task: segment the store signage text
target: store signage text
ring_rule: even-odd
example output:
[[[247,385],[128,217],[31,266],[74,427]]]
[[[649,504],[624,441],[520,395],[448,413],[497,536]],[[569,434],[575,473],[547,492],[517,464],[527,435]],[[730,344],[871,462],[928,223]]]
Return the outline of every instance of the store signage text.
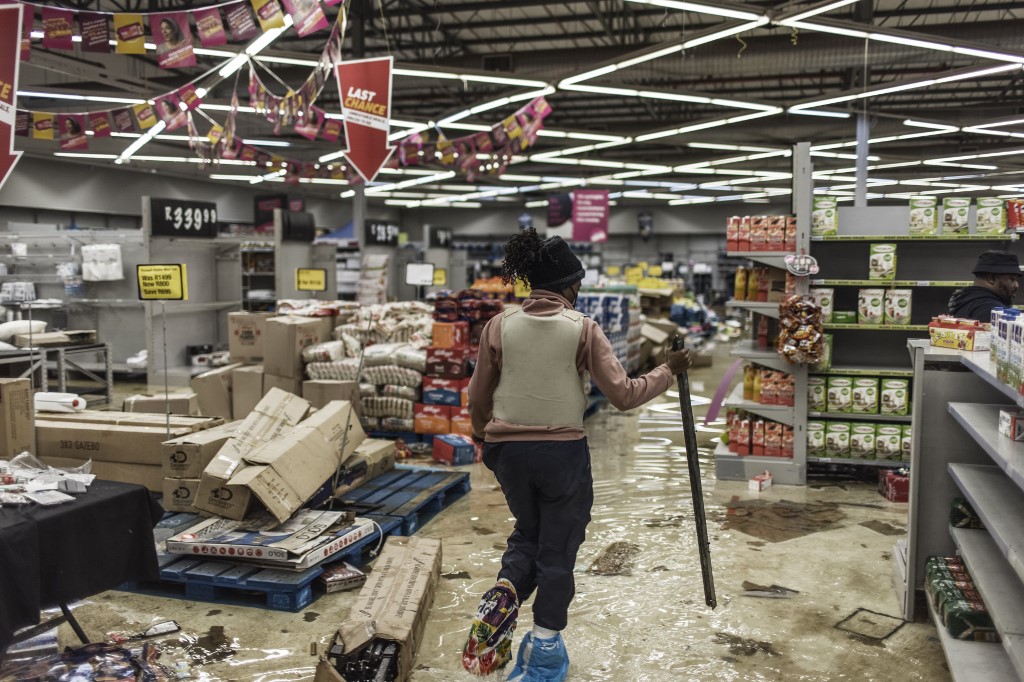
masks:
[[[326,291],[327,287],[327,273],[326,269],[309,268],[298,268],[296,271],[296,288],[298,291],[321,292]]]
[[[188,300],[186,264],[142,264],[137,266],[138,291],[140,300]]]
[[[216,204],[212,202],[202,202],[152,198],[150,202],[151,211],[152,235],[159,236],[189,237],[198,238],[212,238],[216,236],[218,217]]]

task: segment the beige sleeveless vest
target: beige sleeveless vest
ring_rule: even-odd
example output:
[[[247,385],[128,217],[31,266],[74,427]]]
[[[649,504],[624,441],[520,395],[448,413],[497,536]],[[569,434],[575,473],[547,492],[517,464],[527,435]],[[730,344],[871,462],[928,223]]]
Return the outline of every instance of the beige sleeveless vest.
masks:
[[[509,423],[530,426],[583,426],[583,415],[587,405],[584,382],[576,367],[576,359],[585,317],[577,311],[566,310],[559,314],[545,317],[529,315],[518,309],[504,311],[501,324],[502,364],[500,380],[493,397],[493,414],[495,418]]]

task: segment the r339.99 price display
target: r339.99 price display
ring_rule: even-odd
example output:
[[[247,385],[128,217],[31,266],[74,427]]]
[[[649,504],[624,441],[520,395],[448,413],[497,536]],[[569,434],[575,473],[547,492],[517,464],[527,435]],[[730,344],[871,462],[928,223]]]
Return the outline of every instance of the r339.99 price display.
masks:
[[[209,202],[201,202],[153,198],[151,202],[152,235],[160,236],[212,238],[216,236],[218,215],[216,204]]]

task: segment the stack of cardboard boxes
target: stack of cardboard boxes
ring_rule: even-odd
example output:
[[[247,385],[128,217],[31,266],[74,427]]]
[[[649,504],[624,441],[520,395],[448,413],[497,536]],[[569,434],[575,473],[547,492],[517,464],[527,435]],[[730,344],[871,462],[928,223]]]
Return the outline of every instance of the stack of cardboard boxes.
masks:
[[[414,419],[414,431],[419,434],[438,435],[456,433],[472,435],[468,409],[469,361],[472,356],[470,345],[470,326],[467,321],[452,322],[434,322],[433,327],[433,345],[427,349],[427,362],[422,394],[423,402],[415,404]]]
[[[213,428],[189,434],[162,443],[163,493],[163,506],[166,511],[181,512],[192,512],[202,473],[219,450],[233,434],[238,425],[236,421]]]

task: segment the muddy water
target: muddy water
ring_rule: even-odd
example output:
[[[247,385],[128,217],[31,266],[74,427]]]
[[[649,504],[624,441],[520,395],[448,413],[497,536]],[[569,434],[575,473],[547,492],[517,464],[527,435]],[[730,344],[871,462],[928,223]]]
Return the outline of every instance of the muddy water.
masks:
[[[908,680],[939,682],[950,679],[930,624],[907,624],[883,641],[835,627],[860,611],[894,615],[899,611],[890,582],[892,545],[906,524],[906,506],[889,504],[868,484],[776,486],[761,494],[747,492],[745,483],[715,481],[711,453],[722,422],[699,427],[704,492],[719,605],[713,612],[704,603],[677,397],[672,394],[626,415],[607,408],[588,423],[595,481],[594,518],[576,564],[577,591],[565,636],[571,659],[569,681],[589,682]],[[311,643],[323,646],[352,603],[353,593],[326,595],[298,614],[110,592],[93,598],[75,611],[93,637],[115,630],[139,631],[156,621],[175,618],[184,630],[169,640],[164,662],[190,667],[194,680],[311,681],[317,659],[310,654]],[[444,540],[442,574],[412,678],[413,682],[457,682],[477,679],[462,671],[459,656],[479,596],[493,584],[512,521],[492,475],[480,464],[469,469],[474,490],[426,525],[418,534]],[[694,413],[703,416],[727,357],[723,354],[716,368],[694,371]],[[629,574],[599,575],[587,571],[614,542],[628,548]],[[764,518],[788,533],[780,535],[751,534],[735,523],[735,509],[754,519],[765,509],[772,513]],[[744,585],[780,586],[793,591],[787,598],[744,597]],[[808,526],[800,505],[820,511],[824,506],[840,511],[826,526]],[[529,602],[522,612],[515,644],[532,625]]]

